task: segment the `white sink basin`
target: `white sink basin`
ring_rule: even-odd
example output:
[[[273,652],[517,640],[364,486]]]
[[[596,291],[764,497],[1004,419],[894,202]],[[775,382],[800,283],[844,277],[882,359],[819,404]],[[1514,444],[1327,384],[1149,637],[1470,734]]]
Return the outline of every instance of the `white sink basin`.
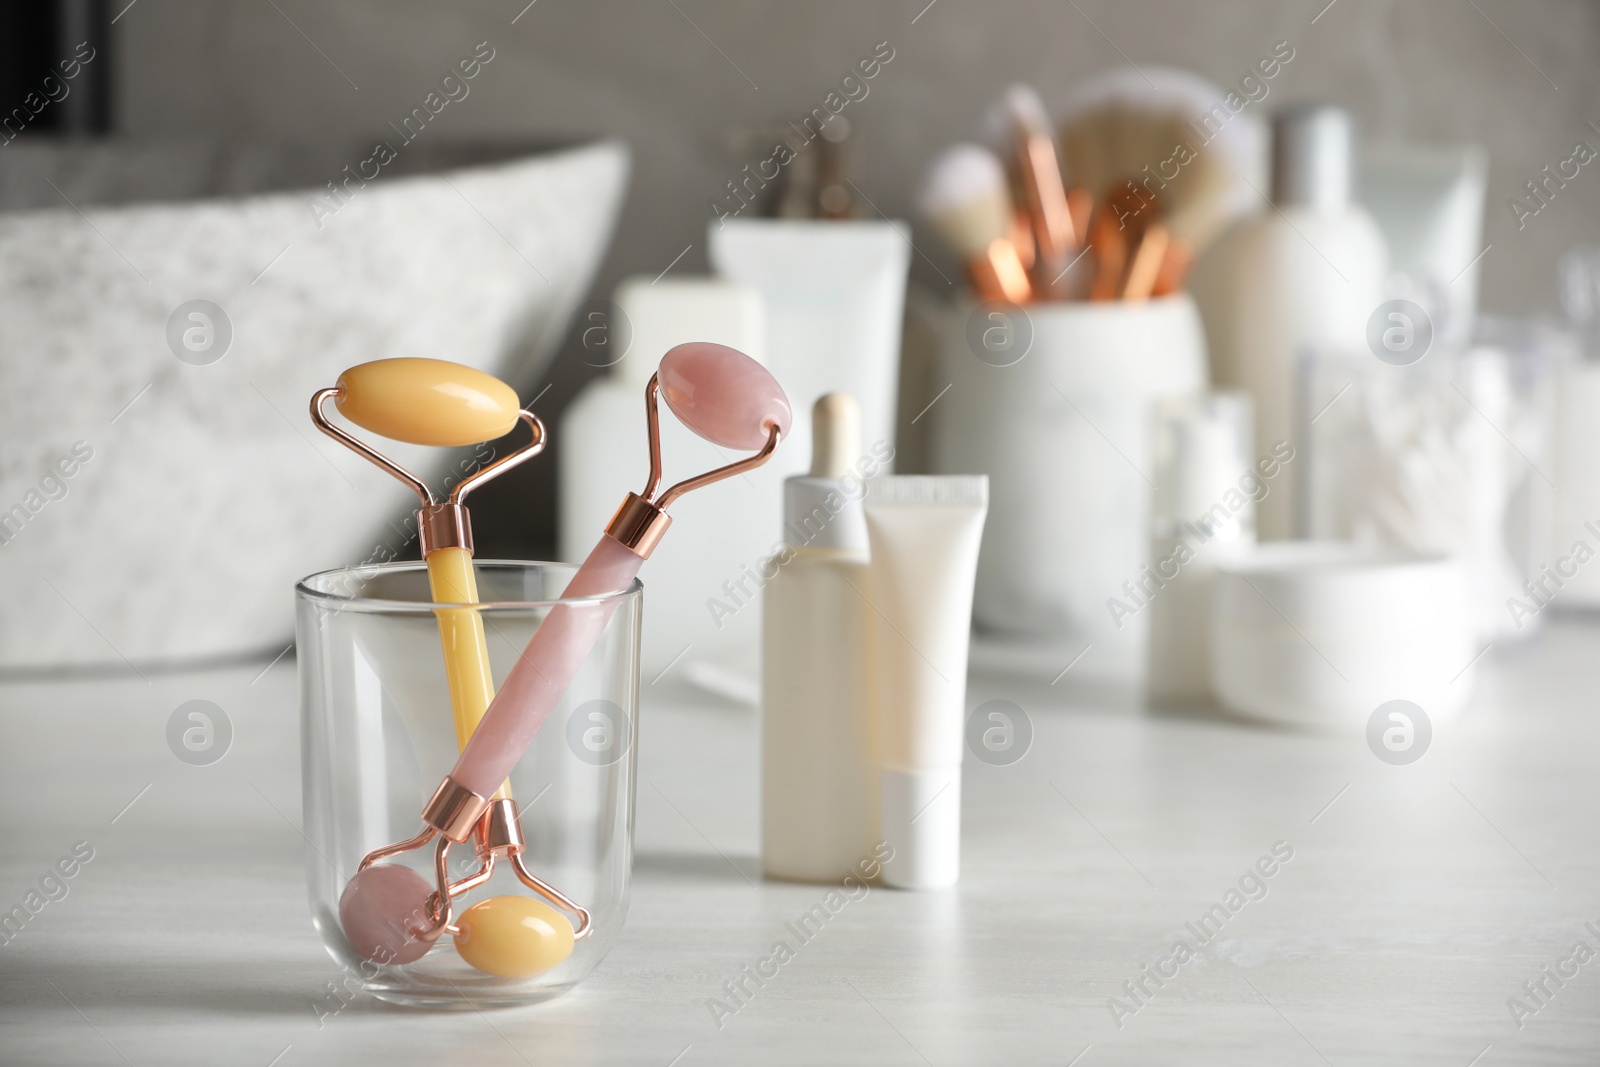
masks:
[[[416,498],[390,478],[315,432],[307,418],[307,400],[348,366],[381,357],[427,356],[459,360],[508,379],[529,399],[603,256],[626,183],[628,152],[614,141],[536,154],[403,147],[381,177],[333,202],[324,186],[373,155],[370,147],[343,153],[186,146],[28,144],[18,140],[0,161],[0,590],[0,669],[183,663],[281,650],[292,634],[292,582],[310,572],[401,551]],[[168,342],[174,310],[198,299],[221,307],[233,333],[225,355],[184,349],[183,335],[204,346],[205,323],[181,315]],[[396,448],[392,451],[437,481],[473,454]]]

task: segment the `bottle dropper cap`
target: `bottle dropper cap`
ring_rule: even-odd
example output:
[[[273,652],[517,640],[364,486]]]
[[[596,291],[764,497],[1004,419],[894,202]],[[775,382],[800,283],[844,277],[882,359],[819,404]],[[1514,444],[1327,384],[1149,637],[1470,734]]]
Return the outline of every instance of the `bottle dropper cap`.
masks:
[[[1271,202],[1278,207],[1304,207],[1324,211],[1342,209],[1351,199],[1354,144],[1354,120],[1347,110],[1330,104],[1306,103],[1291,106],[1275,113],[1272,124]]]
[[[812,459],[808,477],[818,479],[842,479],[860,453],[861,416],[858,402],[848,393],[834,392],[822,395],[813,406],[813,436]]]
[[[788,478],[785,483],[785,542],[794,547],[856,551],[865,551],[868,545],[862,501],[865,494],[865,481],[851,470],[861,455],[861,417],[858,402],[849,394],[837,392],[821,396],[812,410],[813,446],[810,474]]]

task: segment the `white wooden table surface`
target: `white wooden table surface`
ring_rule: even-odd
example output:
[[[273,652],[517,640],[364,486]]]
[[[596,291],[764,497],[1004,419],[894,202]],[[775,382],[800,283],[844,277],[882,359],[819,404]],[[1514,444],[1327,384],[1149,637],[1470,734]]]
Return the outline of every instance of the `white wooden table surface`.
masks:
[[[1089,684],[1076,670],[1052,687],[1059,664],[975,668],[968,704],[1005,697],[1027,710],[1037,735],[1025,759],[1002,768],[967,760],[964,879],[955,891],[918,895],[875,889],[843,910],[720,1028],[706,1002],[826,893],[822,887],[765,883],[757,872],[756,728],[751,714],[649,691],[641,722],[636,879],[626,930],[598,971],[571,996],[523,1010],[427,1014],[360,999],[328,1015],[336,970],[311,929],[303,882],[294,665],[245,668],[133,680],[0,683],[0,911],[13,909],[75,842],[88,841],[94,856],[0,948],[0,1064],[571,1064],[1227,1064],[1600,1064],[1600,957],[1558,984],[1545,976],[1582,940],[1599,950],[1600,870],[1600,627],[1567,621],[1534,646],[1485,656],[1475,709],[1463,720],[1439,725],[1429,753],[1409,767],[1382,764],[1359,738],[1312,737],[1140,710],[1124,690]],[[1294,854],[1194,957],[1137,1003],[1124,990],[1169,950],[1278,841]],[[195,697],[223,706],[236,730],[227,758],[204,768],[179,763],[163,736],[170,711]],[[1507,1001],[1541,978],[1549,991],[1519,1029]],[[1113,1018],[1112,996],[1138,1011]]]

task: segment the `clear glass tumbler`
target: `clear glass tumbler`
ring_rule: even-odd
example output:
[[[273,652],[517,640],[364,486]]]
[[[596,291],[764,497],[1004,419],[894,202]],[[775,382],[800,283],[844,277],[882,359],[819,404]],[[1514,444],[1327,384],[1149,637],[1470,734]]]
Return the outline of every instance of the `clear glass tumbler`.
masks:
[[[632,854],[641,590],[638,580],[623,592],[582,600],[609,608],[612,617],[583,666],[509,778],[527,842],[526,865],[532,873],[590,911],[593,927],[562,964],[528,978],[505,978],[478,971],[461,958],[448,932],[423,958],[407,965],[379,965],[353,952],[339,924],[339,898],[364,854],[419,833],[421,808],[453,765],[458,753],[437,615],[423,563],[402,563],[322,572],[297,584],[296,638],[300,678],[303,799],[307,876],[313,921],[329,953],[364,990],[389,1002],[434,1007],[524,1004],[560,995],[588,975],[606,954],[625,918]],[[541,622],[556,604],[576,568],[562,564],[480,561],[475,566],[493,679],[498,687]],[[457,899],[455,915],[488,896],[534,895],[501,863],[489,883]],[[470,843],[450,850],[452,881],[479,869]],[[395,858],[434,883],[432,846]]]

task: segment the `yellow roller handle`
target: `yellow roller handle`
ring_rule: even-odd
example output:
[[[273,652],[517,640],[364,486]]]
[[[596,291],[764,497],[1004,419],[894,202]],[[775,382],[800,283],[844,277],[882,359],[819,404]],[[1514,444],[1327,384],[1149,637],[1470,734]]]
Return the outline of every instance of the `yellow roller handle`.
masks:
[[[495,695],[488,654],[485,630],[481,614],[473,608],[456,607],[436,609],[456,732],[459,747],[465,747]],[[432,599],[437,602],[457,604],[475,604],[479,601],[471,555],[464,547],[438,548],[426,558]],[[512,796],[509,782],[504,782],[492,799],[506,799]]]
[[[511,386],[480,370],[450,361],[422,358],[391,358],[356,365],[340,375],[334,400],[341,414],[357,425],[386,438],[429,446],[465,446],[495,439],[512,431],[521,415],[519,399]],[[493,698],[494,689],[481,613],[472,608],[458,607],[436,610],[459,748],[465,746]],[[471,554],[464,548],[436,549],[425,558],[434,602],[476,605],[478,598]],[[509,782],[495,794],[495,799],[510,798]]]
[[[454,942],[462,959],[480,971],[507,978],[524,978],[546,971],[565,961],[573,951],[576,936],[569,918],[543,902],[519,896],[498,896],[478,902],[460,916]],[[494,695],[481,612],[469,607],[436,608],[459,747],[466,746]],[[471,554],[461,547],[435,549],[426,559],[433,601],[458,604],[476,604],[478,599]],[[503,782],[492,799],[511,799],[510,782]]]

